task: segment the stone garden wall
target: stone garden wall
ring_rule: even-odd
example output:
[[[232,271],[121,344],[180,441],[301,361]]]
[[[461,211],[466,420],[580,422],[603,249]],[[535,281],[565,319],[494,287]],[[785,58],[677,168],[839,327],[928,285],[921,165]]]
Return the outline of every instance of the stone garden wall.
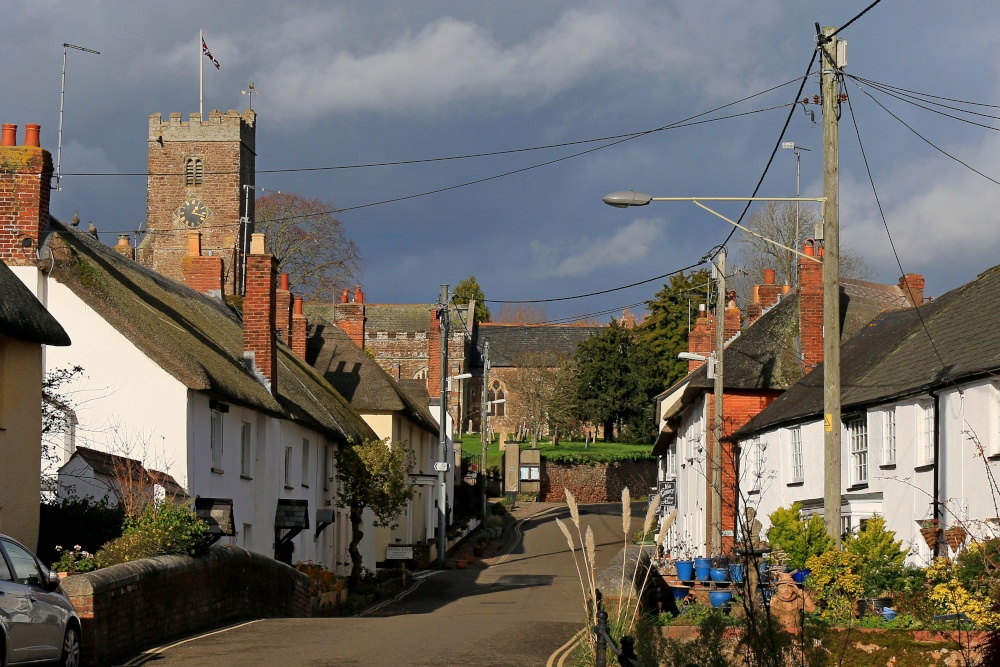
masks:
[[[622,491],[627,485],[634,500],[646,500],[651,488],[656,487],[657,472],[655,460],[633,461],[625,461],[610,463],[576,464],[565,464],[548,462],[543,460],[540,473],[541,479],[540,500],[551,502],[566,502],[565,490],[569,488],[579,503],[619,502]]]

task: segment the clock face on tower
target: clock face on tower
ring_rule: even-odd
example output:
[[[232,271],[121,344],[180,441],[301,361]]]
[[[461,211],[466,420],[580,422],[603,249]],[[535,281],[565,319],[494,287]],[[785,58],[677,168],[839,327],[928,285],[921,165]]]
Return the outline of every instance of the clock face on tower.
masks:
[[[200,227],[211,213],[207,206],[199,198],[188,198],[173,212],[177,220],[192,229]]]

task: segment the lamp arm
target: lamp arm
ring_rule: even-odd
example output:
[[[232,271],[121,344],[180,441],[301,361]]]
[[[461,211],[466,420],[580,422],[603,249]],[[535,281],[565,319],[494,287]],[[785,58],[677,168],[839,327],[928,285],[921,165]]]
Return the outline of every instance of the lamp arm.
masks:
[[[705,205],[696,199],[691,199],[692,203],[746,232],[769,243],[793,253],[796,255],[818,262],[822,261],[816,257],[808,255],[800,251],[788,247],[758,233],[736,222]]]

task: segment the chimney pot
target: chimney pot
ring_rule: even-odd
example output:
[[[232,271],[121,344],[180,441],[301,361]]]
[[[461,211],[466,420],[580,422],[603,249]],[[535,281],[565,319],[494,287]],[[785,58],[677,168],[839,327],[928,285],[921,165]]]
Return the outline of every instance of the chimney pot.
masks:
[[[364,296],[360,286],[355,286],[355,302],[360,304],[364,304]]]
[[[130,234],[119,234],[118,239],[117,245],[120,247],[125,246],[130,246]]]
[[[774,269],[764,269],[764,285],[774,285],[776,281],[776,273]]]
[[[2,135],[0,135],[0,146],[9,147],[17,146],[16,141],[17,125],[15,124],[4,123],[2,126]]]
[[[812,239],[807,239],[803,245],[803,253],[806,255],[811,257],[815,255],[815,241]]]
[[[346,288],[342,290],[341,303],[349,303],[349,289]]]
[[[280,273],[280,289],[285,291],[289,291],[290,278],[288,273]]]
[[[25,127],[26,131],[25,140],[25,146],[40,147],[40,124],[27,124]]]
[[[303,297],[294,297],[294,315],[303,315]]]

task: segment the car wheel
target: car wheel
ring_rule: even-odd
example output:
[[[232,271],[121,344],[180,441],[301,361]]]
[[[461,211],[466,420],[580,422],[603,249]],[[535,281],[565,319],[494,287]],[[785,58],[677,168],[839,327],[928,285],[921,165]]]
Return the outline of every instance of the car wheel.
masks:
[[[78,631],[75,627],[71,626],[66,628],[63,644],[62,655],[59,663],[60,667],[79,667],[80,663],[80,640]]]

